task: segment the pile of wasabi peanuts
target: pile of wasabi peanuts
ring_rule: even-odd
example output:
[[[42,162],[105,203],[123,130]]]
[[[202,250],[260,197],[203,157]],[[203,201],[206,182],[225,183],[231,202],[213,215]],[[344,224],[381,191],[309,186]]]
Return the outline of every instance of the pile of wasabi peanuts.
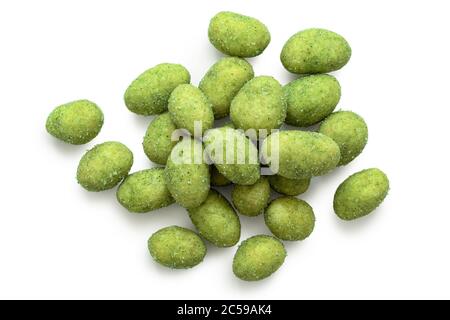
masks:
[[[268,229],[272,235],[256,235],[240,243],[232,263],[233,273],[242,280],[253,281],[267,278],[281,267],[286,257],[286,249],[281,241],[303,241],[313,232],[315,221],[314,209],[306,202],[295,197],[306,192],[313,177],[324,175],[341,166],[347,165],[363,151],[368,139],[368,128],[362,117],[351,111],[334,111],[341,97],[341,88],[337,79],[327,73],[341,69],[350,59],[351,49],[346,40],[338,34],[324,29],[306,29],[291,36],[282,49],[280,57],[282,65],[290,72],[299,75],[297,79],[284,86],[271,76],[255,76],[251,64],[243,58],[259,56],[270,43],[271,36],[266,26],[257,19],[232,12],[220,12],[211,19],[207,34],[212,45],[226,56],[211,66],[197,87],[190,83],[190,73],[182,65],[170,63],[159,64],[139,75],[129,86],[124,95],[125,104],[129,111],[144,116],[156,115],[149,125],[142,142],[144,154],[153,162],[159,166],[129,174],[133,161],[133,154],[122,142],[110,141],[96,145],[81,158],[76,175],[78,183],[86,190],[97,192],[117,187],[117,201],[131,213],[145,213],[177,203],[186,210],[197,232],[178,226],[169,226],[154,233],[148,240],[149,252],[156,262],[169,268],[184,269],[193,267],[202,262],[207,252],[206,241],[217,247],[233,247],[240,241],[241,229],[239,214],[252,217],[263,215]],[[338,218],[345,220],[358,219],[372,212],[382,203],[388,192],[389,184],[387,176],[378,168],[370,168],[353,174],[340,184],[335,193],[333,207]],[[87,100],[78,100],[56,107],[47,118],[46,129],[51,135],[67,143],[77,145],[88,143],[98,135],[104,122],[103,112],[95,103]],[[244,153],[245,163],[229,164],[221,162],[220,156],[211,150],[237,138],[245,140],[245,149],[233,147],[234,156]],[[280,130],[265,137],[259,150],[254,141],[243,133],[248,129],[280,129],[284,123],[301,128],[316,126],[316,130]],[[278,142],[279,170],[275,175],[262,175],[260,157],[270,157],[276,138]],[[202,140],[190,136],[173,142],[172,133],[181,128],[194,135],[194,121],[200,121],[202,125]],[[191,161],[195,147],[206,152],[212,163]],[[218,188],[232,184],[231,203],[219,192]],[[232,121],[215,128],[215,120],[227,117]],[[272,189],[281,196],[270,202]],[[251,159],[254,153],[258,159]]]

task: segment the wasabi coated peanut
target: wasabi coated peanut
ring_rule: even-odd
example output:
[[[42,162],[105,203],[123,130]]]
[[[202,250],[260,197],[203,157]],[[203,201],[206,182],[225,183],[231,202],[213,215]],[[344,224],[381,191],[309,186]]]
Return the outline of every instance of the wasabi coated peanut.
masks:
[[[222,118],[228,116],[231,102],[232,100],[245,83],[254,77],[253,68],[246,60],[234,57],[226,57],[221,59],[212,66],[200,82],[199,87],[207,97],[212,104],[214,115],[216,119]]]
[[[311,126],[319,122],[332,113],[340,100],[341,90],[339,83],[333,76],[327,75],[311,75],[296,80],[284,87],[284,91],[287,105],[287,110],[286,123],[294,126],[303,127]]]
[[[233,208],[227,200],[215,190],[210,190],[209,194],[206,200],[198,207],[188,210],[191,220],[196,227],[201,236],[218,247],[227,247],[234,246],[239,241],[241,228],[239,218]]]
[[[176,226],[171,226],[161,229],[156,232],[149,238],[148,243],[149,252],[156,262],[164,266],[175,269],[184,269],[191,268],[202,262],[206,254],[207,249],[201,238],[194,232],[188,229]]]
[[[198,134],[202,134],[207,130],[213,127],[214,121],[214,116],[211,104],[201,90],[190,84],[186,84],[180,85],[171,93],[168,103],[168,107],[169,113],[174,124],[179,128],[185,128],[194,136],[194,129],[195,121],[200,122],[202,131]]]
[[[165,165],[173,147],[176,145],[177,141],[171,141],[172,133],[176,130],[176,126],[172,121],[169,113],[163,113],[155,118],[149,125],[143,140],[143,148],[145,153],[149,159],[153,162],[158,164]]]
[[[339,146],[330,138],[320,133],[292,130],[273,133],[264,141],[262,148],[262,155],[265,160],[273,164],[273,161],[279,160],[279,170],[278,174],[289,179],[305,179],[326,174],[335,168],[339,162],[340,158]],[[277,152],[280,159],[271,159],[272,157],[276,158]]]
[[[78,100],[56,107],[49,115],[46,122],[46,129],[51,135],[67,143],[78,145],[84,144],[89,142],[97,136],[103,126],[104,118],[102,111],[95,103],[87,100]]]
[[[237,251],[234,257],[233,264],[233,273],[239,278],[246,281],[254,281],[261,280],[268,277],[280,268],[284,261],[287,254],[283,244],[274,237],[265,235],[256,235],[242,242]]]
[[[211,185],[216,186],[226,186],[231,184],[231,181],[221,174],[213,164],[210,168],[210,175]]]
[[[119,187],[116,194],[119,203],[129,211],[137,213],[143,213],[162,208],[174,203],[174,200],[167,189],[164,178],[164,168],[153,168],[136,172],[128,176]]]
[[[333,139],[338,145],[340,149],[341,157],[339,165],[346,165],[358,156],[363,151],[368,139],[368,129],[364,119],[355,113],[350,111],[340,111],[332,114],[323,121],[319,128],[319,132]]]
[[[167,110],[167,105],[170,94],[178,85],[190,83],[190,75],[186,68],[179,64],[163,63],[149,69],[137,77],[130,85],[127,89],[124,96],[125,103],[128,109],[136,114],[145,115],[153,115],[162,113]]]
[[[291,179],[283,177],[279,175],[270,175],[269,180],[270,186],[278,193],[287,195],[292,196],[296,196],[301,194],[307,191],[309,187],[310,183],[310,179]]]
[[[240,131],[227,127],[210,129],[206,134],[204,140],[206,152],[215,165],[219,172],[233,183],[243,185],[252,185],[260,178],[260,170],[258,156],[258,151],[253,143]]]
[[[227,55],[239,57],[253,57],[262,53],[268,45],[271,39],[270,34],[266,26],[257,19],[243,15],[231,12],[220,12],[211,19],[208,30],[208,36],[211,43],[216,49]]]
[[[165,170],[165,178],[166,184],[171,194],[177,203],[186,208],[194,208],[199,206],[207,198],[210,187],[210,183],[209,166],[203,161],[203,148],[201,142],[190,138],[185,138],[174,147],[168,160]]]
[[[133,154],[126,146],[119,142],[112,141],[99,144],[84,154],[79,163],[77,171],[77,179],[79,184],[88,191],[101,191],[113,188],[128,175],[133,163]]]
[[[252,129],[258,130],[261,129],[269,130],[279,128],[284,122],[286,115],[286,105],[282,87],[277,80],[272,77],[266,76],[260,76],[254,78],[246,83],[232,101],[230,109],[230,116],[233,123],[237,128],[245,130]]]
[[[281,53],[281,62],[288,71],[298,74],[308,74],[325,73],[337,70],[343,67],[349,60],[351,56],[351,48],[345,39],[340,35],[328,30],[314,28],[298,32],[289,39],[284,46]]]
[[[232,191],[232,200],[235,207],[238,211],[240,213],[247,216],[256,216],[262,213],[264,209],[267,205],[269,201],[270,197],[270,186],[267,177],[261,177],[255,184],[247,186],[235,185]]]
[[[356,173],[347,178],[344,182],[341,183],[336,192],[334,198],[334,210],[338,217],[344,220],[353,220],[367,215],[376,209],[383,201],[387,195],[389,188],[389,181],[386,175],[380,170],[376,168],[371,168]]]
[[[270,203],[265,212],[264,216],[266,225],[275,236],[281,240],[292,241],[304,240],[312,233],[315,223],[315,216],[313,210],[309,204],[302,200],[290,196],[276,199]]]

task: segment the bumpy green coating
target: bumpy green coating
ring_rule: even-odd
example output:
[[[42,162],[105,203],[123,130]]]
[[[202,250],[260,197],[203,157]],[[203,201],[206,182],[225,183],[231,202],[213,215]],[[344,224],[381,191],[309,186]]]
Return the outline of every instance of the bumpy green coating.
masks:
[[[232,100],[245,83],[254,77],[254,72],[252,67],[246,60],[234,57],[225,57],[216,62],[207,72],[201,81],[199,87],[207,97],[212,104],[214,115],[216,119],[222,118],[228,116],[231,102]]]
[[[185,138],[174,147],[168,160],[165,170],[165,178],[166,184],[171,194],[177,203],[186,208],[194,208],[199,206],[207,198],[210,187],[210,183],[209,166],[203,161],[203,148],[201,142],[190,138]]]
[[[139,213],[143,213],[162,208],[175,202],[166,186],[164,176],[164,168],[153,168],[136,172],[128,176],[119,187],[116,194],[117,199],[121,205],[131,212]]]
[[[239,241],[241,228],[239,218],[233,208],[227,200],[215,190],[210,190],[209,194],[206,200],[198,207],[188,210],[191,220],[196,227],[201,236],[218,247],[227,247],[234,246]]]
[[[208,99],[201,90],[194,86],[189,84],[183,84],[174,89],[170,96],[168,103],[168,109],[172,120],[177,127],[187,129],[194,136],[194,125],[195,121],[201,122],[202,128],[201,135],[207,130],[213,127],[214,123],[214,116],[211,104]]]
[[[79,163],[77,171],[77,179],[79,184],[88,191],[93,191],[97,192],[113,188],[127,176],[133,164],[133,154],[126,146],[119,142],[110,141],[97,145],[83,155]]]
[[[239,57],[253,57],[262,53],[269,44],[271,39],[270,34],[266,26],[257,19],[243,15],[231,12],[220,12],[211,19],[208,30],[208,36],[211,43],[216,49],[227,55]]]
[[[67,143],[78,145],[84,144],[89,142],[97,136],[103,126],[104,118],[102,111],[95,103],[87,100],[78,100],[56,107],[49,115],[46,122],[46,130],[53,136]]]
[[[338,217],[344,220],[353,220],[367,215],[376,209],[383,201],[387,195],[389,190],[389,181],[386,175],[380,170],[376,168],[371,168],[356,173],[347,178],[344,182],[341,183],[336,192],[334,198],[334,210]]]
[[[263,129],[269,130],[279,128],[284,122],[286,115],[286,103],[284,98],[283,89],[279,82],[272,77],[268,76],[260,76],[254,78],[246,83],[238,93],[231,103],[230,112],[230,116],[233,123],[237,128],[245,130],[252,129],[258,130]]]
[[[227,127],[222,127],[209,130],[206,134],[204,140],[206,152],[215,165],[219,172],[233,183],[243,185],[252,185],[260,178],[260,171],[258,155],[258,151],[253,143],[240,131]],[[232,160],[227,162],[227,159]]]
[[[256,235],[242,242],[235,255],[233,261],[233,273],[239,278],[246,281],[254,281],[261,280],[268,277],[280,268],[284,261],[287,254],[283,244],[274,237],[265,235]]]
[[[178,85],[190,83],[190,75],[187,69],[180,64],[163,63],[149,69],[137,77],[130,85],[127,89],[124,96],[125,103],[128,109],[133,112],[142,115],[153,115],[162,113],[167,111],[167,105],[170,94]]]
[[[338,145],[340,149],[341,157],[339,165],[346,165],[358,156],[362,152],[368,141],[368,129],[364,119],[354,112],[348,111],[340,111],[332,114],[323,121],[319,128],[319,132],[333,139]]]
[[[326,174],[335,168],[339,162],[340,158],[339,146],[330,138],[320,133],[294,130],[288,131],[276,132],[267,137],[263,144],[261,152],[266,161],[279,154],[279,170],[278,174],[284,177],[292,179],[303,179]]]
[[[214,165],[213,164],[210,168],[210,175],[211,185],[214,186],[226,186],[231,184],[232,182],[220,173]]]
[[[281,53],[281,62],[288,71],[298,74],[306,74],[325,73],[337,70],[343,67],[349,60],[351,56],[351,48],[345,39],[338,34],[328,30],[314,28],[298,32],[289,39],[284,46]]]
[[[173,147],[176,145],[177,141],[172,141],[171,136],[176,127],[171,119],[170,114],[166,112],[156,117],[149,125],[143,140],[143,148],[145,153],[149,159],[153,162],[158,164],[165,165]]]
[[[270,186],[278,193],[287,195],[292,196],[296,196],[301,194],[307,191],[309,187],[310,183],[310,179],[291,179],[278,175],[270,175],[269,180]]]
[[[256,216],[262,213],[264,209],[267,205],[269,201],[270,197],[270,186],[267,177],[261,177],[255,184],[247,186],[235,185],[232,191],[232,200],[235,207],[238,211],[240,213],[247,216]]]
[[[286,123],[294,126],[305,127],[310,126],[319,122],[332,113],[340,100],[341,92],[340,85],[336,78],[330,75],[312,75],[297,79],[284,87],[284,91],[287,105],[287,110]]]
[[[149,238],[148,243],[149,252],[156,262],[164,266],[175,269],[184,269],[191,268],[202,262],[206,254],[207,249],[201,238],[194,232],[188,229],[176,226],[171,226],[161,229],[156,232]]]
[[[313,210],[309,204],[304,201],[290,196],[289,196],[276,199],[270,203],[265,212],[264,216],[266,225],[275,236],[281,240],[292,241],[304,240],[312,233],[315,223],[315,216]]]

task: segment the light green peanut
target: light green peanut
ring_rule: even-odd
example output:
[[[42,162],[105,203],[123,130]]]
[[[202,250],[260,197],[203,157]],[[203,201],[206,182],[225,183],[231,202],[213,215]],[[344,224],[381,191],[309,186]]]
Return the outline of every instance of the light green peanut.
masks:
[[[154,168],[136,172],[130,175],[122,182],[117,191],[116,196],[121,205],[131,212],[142,213],[162,208],[175,202],[166,186],[164,178],[164,168]]]
[[[240,213],[247,216],[256,216],[262,213],[267,205],[269,201],[270,197],[270,186],[267,177],[261,177],[255,184],[247,186],[235,185],[232,191],[232,200],[235,207],[238,211]]]
[[[169,63],[163,63],[149,69],[137,77],[130,85],[127,89],[124,96],[125,103],[128,109],[133,112],[142,115],[150,115],[159,114],[167,111],[167,105],[170,94],[178,85],[190,83],[190,74],[182,65]]]
[[[191,268],[202,262],[206,254],[207,249],[201,238],[194,232],[188,229],[176,226],[171,226],[159,230],[150,237],[148,241],[148,248],[151,255],[155,261],[164,266],[175,269],[184,269]]]
[[[95,103],[87,100],[78,100],[56,107],[49,115],[46,122],[46,130],[53,136],[67,143],[78,145],[87,143],[94,139],[98,134],[103,126],[104,118],[102,111]]]
[[[177,141],[171,141],[172,133],[176,130],[176,126],[172,121],[170,115],[166,112],[156,117],[149,125],[143,140],[143,148],[145,153],[149,159],[153,162],[158,164],[165,165],[173,147],[176,145]]]
[[[133,154],[126,146],[119,142],[112,141],[99,144],[84,154],[79,163],[77,171],[77,179],[79,184],[88,191],[101,191],[113,188],[127,176],[133,163]]]
[[[283,194],[291,196],[296,196],[301,194],[307,191],[309,187],[310,183],[310,179],[291,179],[278,175],[270,175],[269,180],[270,186],[277,192]]]
[[[218,247],[227,247],[234,246],[239,241],[241,228],[239,218],[233,208],[227,200],[215,190],[210,190],[208,196],[204,202],[198,207],[188,210],[191,220],[196,227],[201,236]]]
[[[334,197],[334,210],[338,217],[344,220],[353,220],[367,215],[375,210],[383,201],[387,195],[389,190],[389,181],[386,175],[380,170],[375,168],[363,170],[352,175],[339,185]]]

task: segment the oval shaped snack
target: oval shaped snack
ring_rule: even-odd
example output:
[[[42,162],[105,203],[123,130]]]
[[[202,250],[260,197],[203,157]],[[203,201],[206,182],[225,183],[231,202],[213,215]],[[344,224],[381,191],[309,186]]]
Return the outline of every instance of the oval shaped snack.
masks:
[[[286,105],[282,87],[277,80],[269,76],[260,76],[254,78],[246,83],[238,93],[231,103],[230,112],[230,117],[233,123],[237,128],[245,130],[252,129],[258,130],[263,129],[268,131],[279,128],[284,122],[286,115]]]
[[[119,142],[111,141],[97,145],[83,155],[79,163],[77,171],[77,181],[82,187],[89,191],[101,191],[113,188],[115,186],[127,176],[133,164],[133,154],[126,146]]]
[[[171,226],[159,230],[150,237],[148,241],[148,248],[151,255],[155,261],[164,266],[175,269],[184,269],[191,268],[202,262],[206,254],[207,249],[201,238],[194,232],[188,229],[176,226]]]
[[[333,139],[338,145],[340,149],[341,157],[339,165],[346,165],[358,156],[362,152],[366,145],[368,140],[368,129],[364,119],[354,112],[348,111],[340,111],[332,114],[323,121],[320,126],[319,132]]]
[[[265,215],[264,216],[266,225],[275,236],[281,240],[292,241],[304,240],[312,233],[315,223],[315,216],[313,210],[309,204],[304,201],[293,197],[289,196],[275,199],[269,205],[265,211]]]
[[[134,80],[127,89],[124,95],[125,104],[130,111],[142,115],[153,115],[162,113],[167,111],[167,105],[170,94],[178,85],[190,83],[190,75],[187,69],[180,64],[162,63],[145,71]]]
[[[216,165],[212,165],[210,168],[210,182],[212,186],[226,186],[231,184],[232,182],[220,173],[215,166]]]
[[[239,241],[241,229],[239,218],[230,203],[220,194],[214,190],[210,190],[209,194],[206,200],[198,207],[188,210],[192,222],[196,227],[201,236],[218,247],[227,247],[234,246]]]
[[[222,127],[208,130],[204,139],[205,147],[205,151],[220,173],[235,184],[248,185],[254,184],[260,178],[260,171],[258,155],[258,151],[254,144],[247,138],[243,132],[227,127]]]
[[[185,208],[194,208],[199,206],[207,198],[210,187],[210,178],[208,165],[204,162],[203,155],[203,148],[201,142],[190,138],[185,138],[173,148],[165,169],[165,181],[170,193],[178,204]]]
[[[386,175],[380,170],[376,168],[363,170],[352,175],[339,185],[334,196],[334,210],[338,217],[344,220],[353,220],[367,215],[376,209],[383,201],[388,194],[389,186],[389,181]]]
[[[174,201],[165,183],[164,176],[164,168],[153,168],[136,172],[130,175],[122,182],[117,191],[116,196],[120,204],[130,212],[141,213],[147,212],[168,206],[174,202]]]
[[[340,69],[348,62],[351,56],[351,49],[347,41],[340,35],[331,31],[323,29],[314,28],[301,31],[295,34],[287,41],[282,50],[280,59],[283,65],[288,71],[298,74],[307,74],[326,73]]]
[[[103,126],[104,118],[102,111],[96,104],[88,100],[77,100],[56,107],[49,115],[46,122],[46,130],[53,136],[67,143],[78,145],[87,143],[94,139],[98,134]]]
[[[283,244],[274,237],[265,235],[256,235],[242,242],[235,255],[233,261],[233,271],[236,276],[242,280],[249,281],[254,281],[261,280],[268,277],[280,268],[284,261],[287,254]]]
[[[197,135],[202,135],[207,130],[213,127],[214,121],[214,116],[211,104],[201,90],[194,86],[189,84],[183,84],[175,88],[171,94],[168,103],[168,107],[169,113],[173,122],[177,127],[186,129],[193,135],[195,134],[194,130],[196,121],[201,124],[201,131],[199,131]]]
[[[262,213],[267,205],[269,201],[270,197],[270,186],[267,177],[262,176],[255,184],[246,186],[240,185],[235,185],[232,191],[232,200],[235,207],[238,211],[240,213],[247,216],[256,216]]]
[[[165,165],[173,147],[177,144],[177,141],[172,141],[172,133],[176,130],[176,126],[172,121],[170,115],[166,112],[154,118],[148,127],[142,143],[144,152],[151,161],[158,164]]]
[[[208,98],[212,105],[215,118],[217,119],[225,117],[229,115],[230,105],[232,100],[245,83],[254,77],[254,72],[252,66],[246,60],[234,57],[225,57],[216,62],[207,72],[199,84],[199,88]]]
[[[297,79],[284,87],[284,92],[287,105],[287,110],[286,123],[294,126],[303,127],[307,127],[316,124],[331,114],[339,102],[341,94],[341,88],[339,83],[336,78],[330,75],[312,75]]]
[[[262,53],[270,42],[270,34],[266,26],[257,19],[243,15],[231,12],[220,12],[211,19],[208,30],[208,36],[211,43],[216,49],[227,55],[239,57],[253,57]]]
[[[326,174],[335,168],[339,162],[340,158],[339,146],[330,138],[320,133],[294,130],[277,132],[270,135],[263,143],[262,150],[262,157],[273,166],[275,160],[278,164],[278,174],[289,179],[305,179]]]
[[[311,179],[291,179],[278,175],[270,175],[269,180],[270,186],[277,192],[281,194],[292,196],[296,196],[301,194],[307,191],[309,187]]]

